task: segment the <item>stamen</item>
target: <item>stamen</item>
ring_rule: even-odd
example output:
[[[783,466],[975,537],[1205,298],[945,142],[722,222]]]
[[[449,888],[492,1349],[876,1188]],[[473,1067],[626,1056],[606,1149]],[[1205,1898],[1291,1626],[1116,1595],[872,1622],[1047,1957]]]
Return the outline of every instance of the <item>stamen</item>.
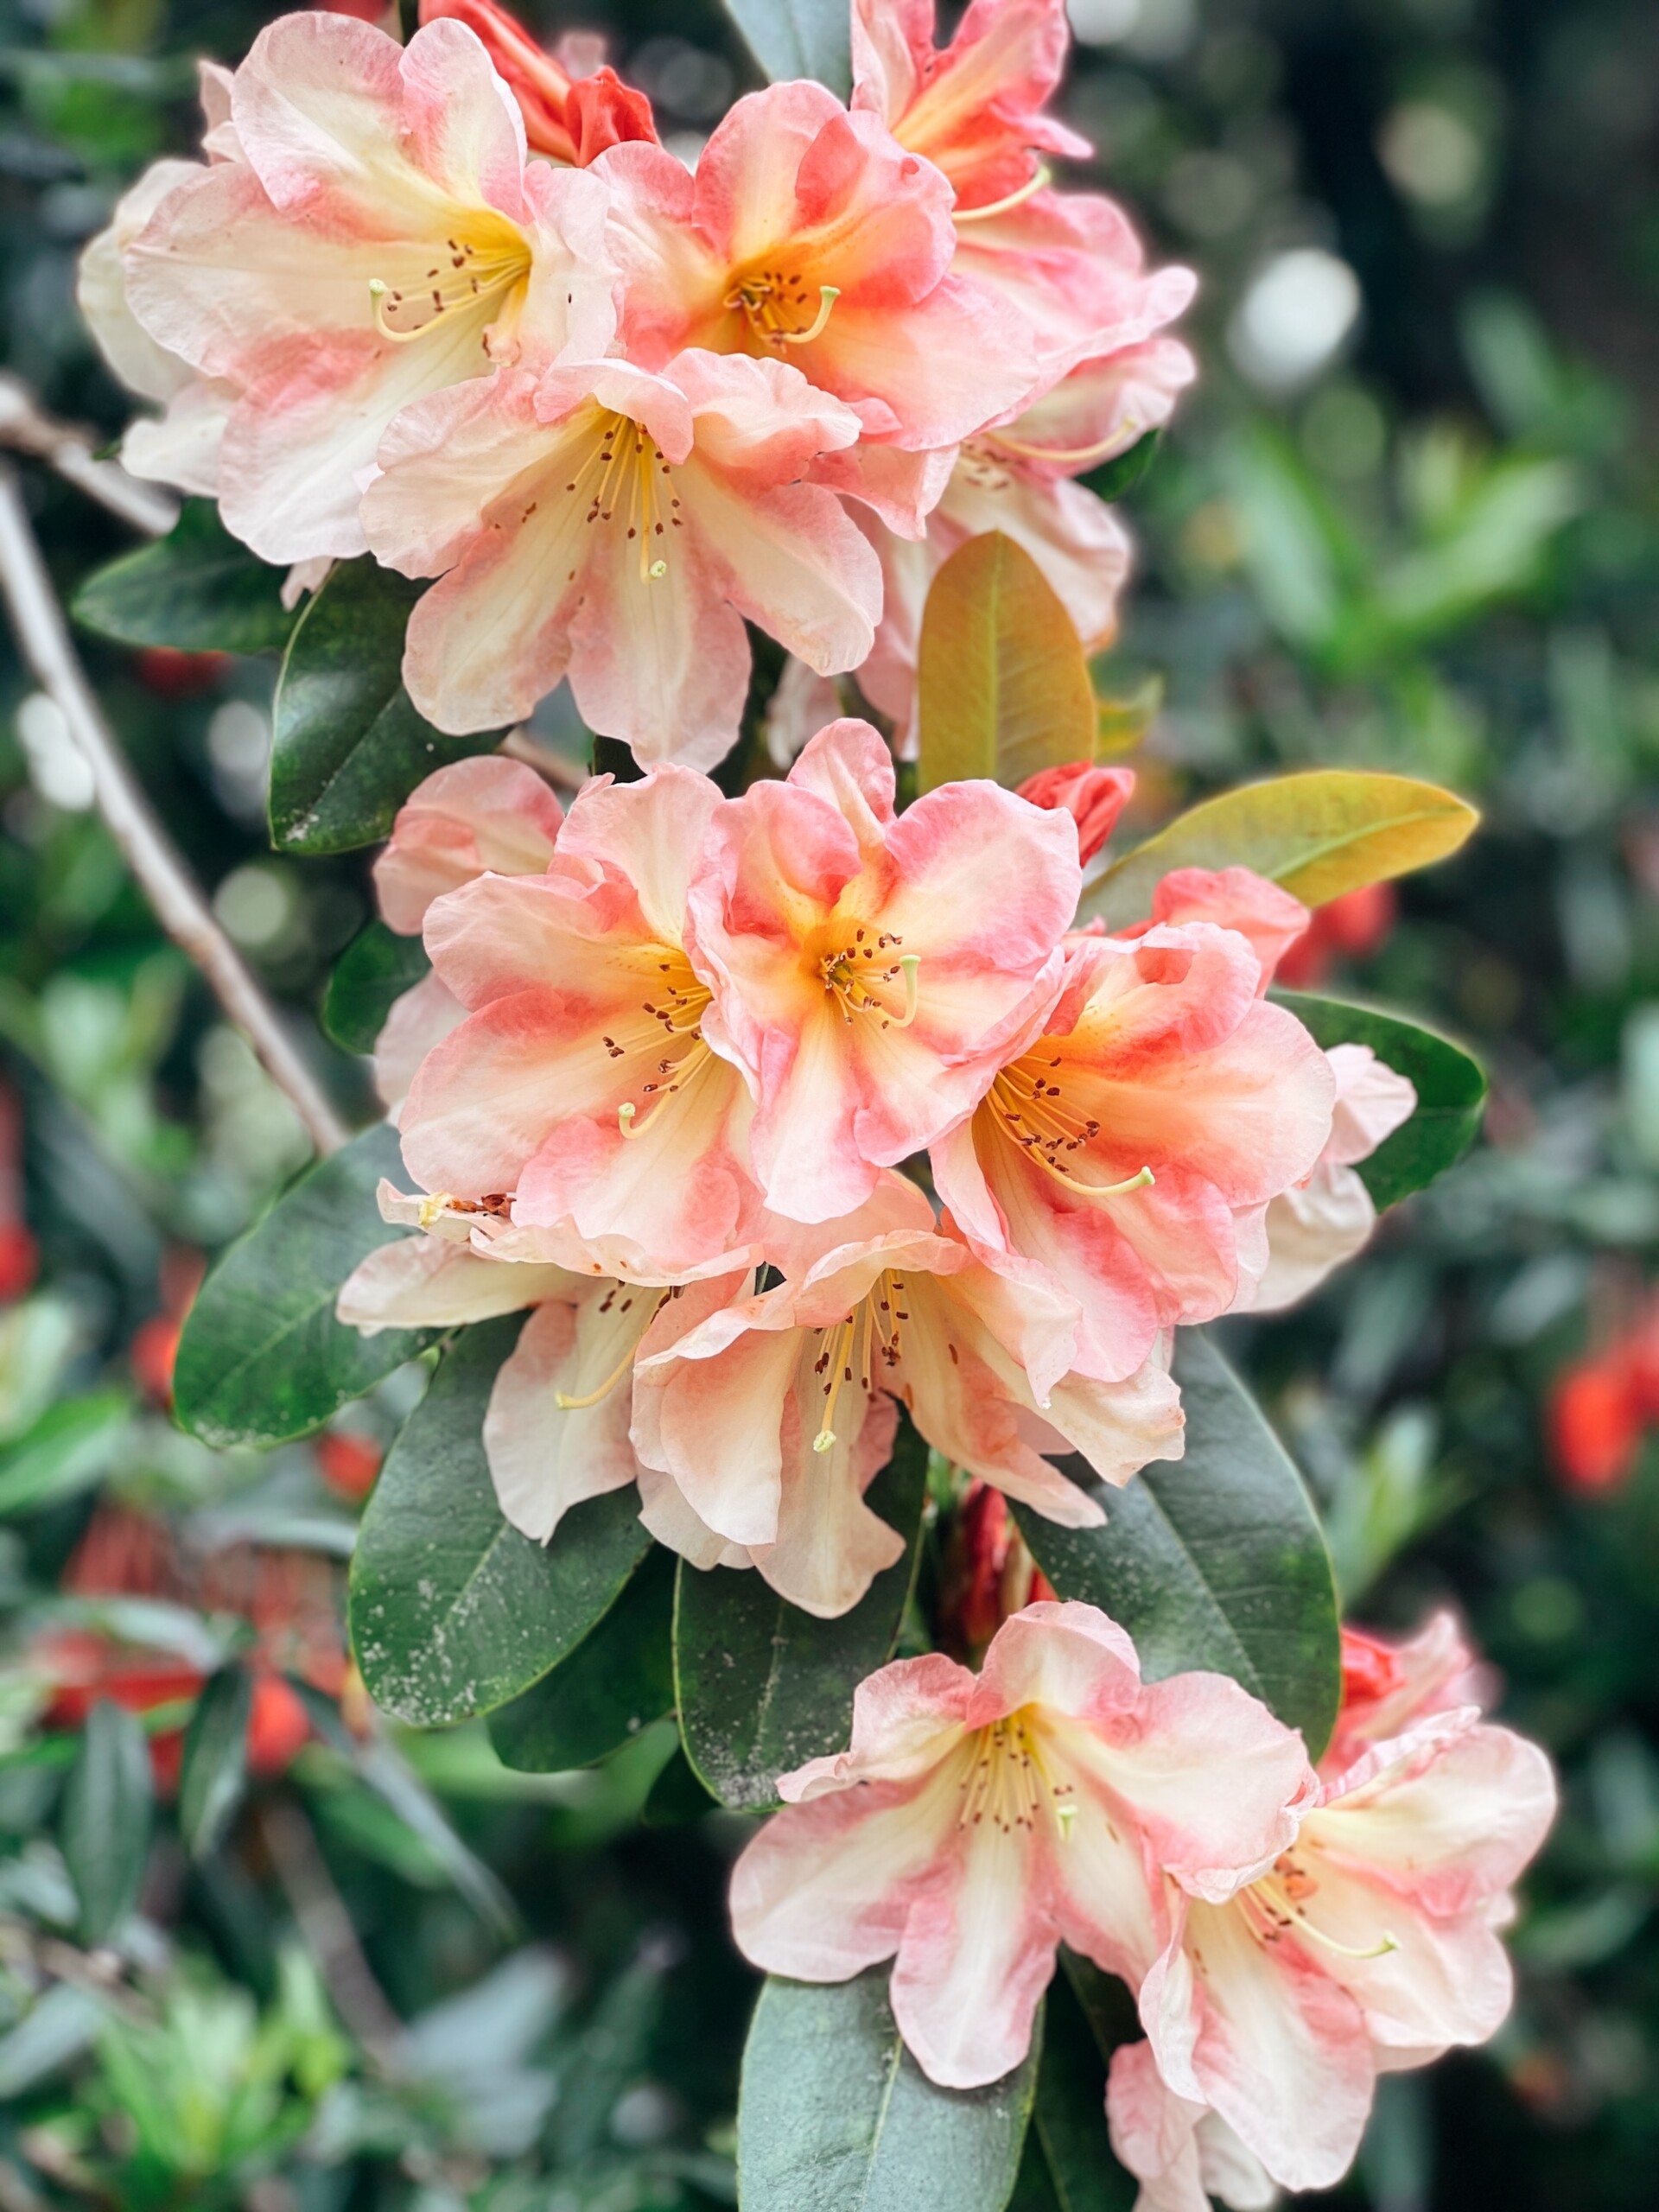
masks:
[[[562,1410],[586,1409],[598,1404],[607,1397],[632,1365],[637,1346],[631,1344],[620,1362],[600,1386],[587,1394],[574,1395],[556,1390],[554,1395],[556,1406]]]
[[[918,1009],[918,972],[919,966],[919,955],[902,956],[898,964],[903,972],[906,997],[906,1007],[903,1016],[891,1020],[890,1027],[901,1029],[906,1028],[913,1023]]]
[[[958,225],[990,219],[1007,213],[1018,207],[1047,187],[1052,181],[1052,174],[1046,165],[1039,162],[1032,178],[1017,190],[1001,200],[985,206],[968,210],[952,209],[952,220]]]
[[[1141,426],[1131,417],[1110,435],[1090,446],[1072,448],[1049,448],[1020,441],[999,429],[985,433],[988,441],[1020,458],[1068,468],[1082,468],[1104,461],[1124,450],[1126,441],[1133,438]]]
[[[420,1201],[417,1209],[417,1224],[422,1230],[429,1231],[436,1221],[442,1217],[453,1203],[453,1195],[448,1192],[439,1192],[428,1195]]]

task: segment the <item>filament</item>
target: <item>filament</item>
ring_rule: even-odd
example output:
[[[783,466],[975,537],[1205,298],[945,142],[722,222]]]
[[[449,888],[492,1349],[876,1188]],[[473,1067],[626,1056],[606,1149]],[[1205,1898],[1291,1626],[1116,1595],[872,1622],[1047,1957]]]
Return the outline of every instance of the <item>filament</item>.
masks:
[[[988,439],[1019,458],[1071,468],[1083,467],[1107,460],[1123,449],[1126,440],[1133,437],[1141,426],[1132,417],[1118,426],[1115,432],[1090,446],[1070,448],[1041,447],[1016,439],[1000,429],[987,433]]]
[[[952,220],[958,225],[990,219],[1016,208],[1052,182],[1052,171],[1039,162],[1033,176],[1020,188],[999,200],[971,209],[952,209]]]

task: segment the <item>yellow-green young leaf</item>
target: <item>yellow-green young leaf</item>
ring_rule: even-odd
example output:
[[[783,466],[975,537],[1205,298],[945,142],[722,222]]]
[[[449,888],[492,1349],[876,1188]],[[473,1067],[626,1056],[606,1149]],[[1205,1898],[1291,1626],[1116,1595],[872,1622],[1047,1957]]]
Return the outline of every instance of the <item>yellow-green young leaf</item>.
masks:
[[[963,778],[992,779],[1012,789],[1041,769],[1094,757],[1097,715],[1082,643],[1063,605],[1027,553],[1000,531],[969,539],[946,561],[933,581],[925,609],[918,656],[919,789],[924,791]]]
[[[1081,918],[1099,917],[1114,928],[1147,917],[1157,881],[1173,868],[1243,865],[1278,883],[1312,907],[1320,906],[1347,892],[1427,866],[1458,850],[1478,824],[1478,811],[1453,793],[1432,785],[1395,775],[1339,770],[1314,770],[1242,787],[1195,806],[1109,870],[1082,902]]]
[[[1123,753],[1141,743],[1163,707],[1166,688],[1165,680],[1160,672],[1147,677],[1133,691],[1121,697],[1096,697],[1096,760]]]

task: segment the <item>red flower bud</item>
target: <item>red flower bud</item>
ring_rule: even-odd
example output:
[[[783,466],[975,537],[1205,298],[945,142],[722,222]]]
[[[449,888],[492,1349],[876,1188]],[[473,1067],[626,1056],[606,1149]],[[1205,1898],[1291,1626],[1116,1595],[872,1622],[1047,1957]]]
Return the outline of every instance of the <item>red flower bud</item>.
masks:
[[[1045,810],[1070,811],[1077,823],[1080,861],[1085,863],[1104,845],[1135,785],[1133,770],[1101,766],[1085,760],[1039,771],[1018,786],[1018,795]]]

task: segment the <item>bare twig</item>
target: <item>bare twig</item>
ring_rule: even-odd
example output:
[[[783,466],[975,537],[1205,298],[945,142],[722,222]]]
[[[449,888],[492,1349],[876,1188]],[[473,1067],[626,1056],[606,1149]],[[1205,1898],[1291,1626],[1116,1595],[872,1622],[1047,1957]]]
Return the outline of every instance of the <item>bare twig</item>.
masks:
[[[343,2022],[383,2073],[397,2072],[404,2040],[404,2027],[379,1986],[358,1941],[357,1934],[302,1811],[287,1800],[272,1796],[260,1806],[257,1820],[271,1862],[300,1931]]]
[[[21,379],[0,373],[0,443],[43,461],[65,480],[135,529],[152,537],[166,535],[178,520],[178,503],[130,475],[118,461],[97,457],[91,435],[47,414]]]
[[[200,888],[150,808],[105,718],[73,650],[12,468],[0,462],[0,582],[23,657],[44,691],[54,700],[92,770],[98,810],[166,931],[202,971],[228,1018],[245,1034],[267,1072],[292,1103],[320,1153],[330,1153],[346,1141],[347,1131],[289,1038],[273,1006],[216,921]]]

